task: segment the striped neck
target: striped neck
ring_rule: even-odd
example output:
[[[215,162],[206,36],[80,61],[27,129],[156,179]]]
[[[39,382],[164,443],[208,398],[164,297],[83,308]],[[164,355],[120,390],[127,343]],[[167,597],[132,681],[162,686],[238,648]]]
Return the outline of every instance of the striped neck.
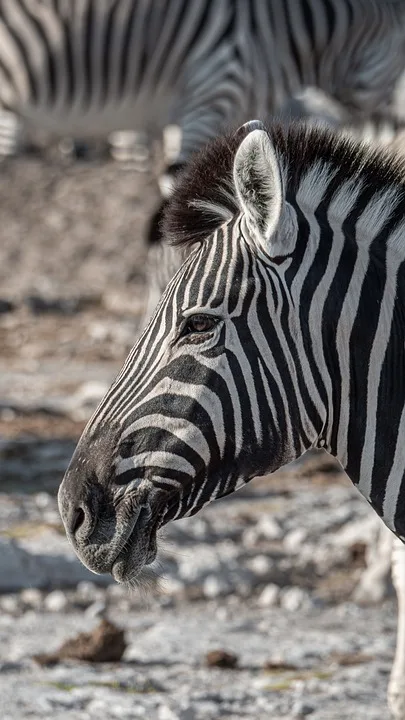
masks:
[[[347,181],[330,204],[325,197],[325,187],[313,181],[311,194],[303,188],[294,201],[300,232],[293,259],[286,273],[286,281],[300,310],[301,330],[308,371],[313,379],[310,390],[320,417],[326,418],[318,443],[338,459],[350,478],[391,528],[398,527],[397,509],[405,500],[405,490],[401,487],[405,473],[405,445],[401,440],[405,433],[405,254],[404,194],[385,188],[378,196],[365,184],[354,185]],[[295,274],[296,251],[300,257],[300,272]],[[311,212],[305,205],[312,193]]]

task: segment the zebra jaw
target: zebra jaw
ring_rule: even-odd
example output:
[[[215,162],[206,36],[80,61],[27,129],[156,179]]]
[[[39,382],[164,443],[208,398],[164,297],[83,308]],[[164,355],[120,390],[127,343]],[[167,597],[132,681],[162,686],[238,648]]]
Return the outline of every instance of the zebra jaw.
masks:
[[[166,509],[166,502],[160,503],[158,493],[150,480],[142,479],[135,479],[126,486],[122,500],[128,502],[123,511],[129,519],[125,534],[120,540],[121,549],[116,556],[109,571],[115,580],[119,583],[128,583],[135,579],[144,566],[150,565],[155,560],[157,553],[157,532],[162,524],[164,513],[161,508]],[[132,508],[135,501],[135,509]]]
[[[139,509],[133,527],[124,543],[122,549],[118,554],[113,563],[110,572],[114,579],[119,583],[128,583],[137,576],[139,572],[145,565],[149,565],[155,560],[157,552],[157,543],[156,539],[157,523],[152,521],[153,516],[151,506],[146,504]]]

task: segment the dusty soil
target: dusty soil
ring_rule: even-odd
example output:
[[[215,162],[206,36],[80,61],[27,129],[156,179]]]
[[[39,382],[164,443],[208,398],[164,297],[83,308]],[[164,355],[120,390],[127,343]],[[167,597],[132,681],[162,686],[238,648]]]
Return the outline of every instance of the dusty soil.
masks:
[[[156,201],[156,186],[152,175],[110,162],[74,163],[51,154],[6,161],[0,167],[0,299],[12,303],[12,309],[0,313],[0,451],[1,537],[9,550],[34,554],[38,564],[30,567],[26,588],[12,593],[5,582],[0,602],[0,684],[4,719],[43,718],[143,717],[153,720],[193,720],[217,718],[299,718],[312,715],[315,720],[387,717],[385,691],[395,640],[395,609],[392,599],[374,608],[359,608],[350,596],[364,566],[365,541],[360,537],[342,551],[337,538],[329,557],[329,535],[351,524],[359,528],[369,512],[341,474],[316,472],[307,465],[306,476],[286,473],[257,482],[236,500],[231,498],[173,529],[174,552],[166,549],[163,586],[149,602],[88,584],[93,577],[88,573],[86,602],[83,587],[71,590],[73,574],[62,577],[61,552],[70,552],[59,530],[54,494],[88,415],[113,378],[135,340],[145,297],[145,249],[141,237],[147,216]],[[30,659],[33,654],[50,652],[80,631],[87,631],[106,603],[112,618],[125,627],[130,642],[123,662],[94,667],[71,662],[52,669],[40,668]],[[206,667],[208,651],[231,652],[239,659],[234,668]],[[309,556],[324,542],[326,560],[315,572],[311,557],[303,557],[307,540]],[[280,530],[255,531],[265,517],[279,517]],[[58,572],[54,583],[48,576],[52,551]],[[36,569],[48,558],[41,582]],[[304,527],[304,535],[293,534]]]

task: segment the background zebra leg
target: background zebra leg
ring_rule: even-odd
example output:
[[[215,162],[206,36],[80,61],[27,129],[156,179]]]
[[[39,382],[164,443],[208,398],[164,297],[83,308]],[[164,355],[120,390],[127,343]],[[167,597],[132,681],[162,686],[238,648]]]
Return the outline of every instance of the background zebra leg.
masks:
[[[8,156],[17,154],[21,144],[23,129],[23,124],[17,115],[9,111],[1,109],[0,112],[0,156]]]
[[[393,583],[397,594],[398,608],[398,617],[397,640],[396,651],[388,688],[388,704],[393,717],[397,720],[405,720],[405,546],[399,539],[395,537],[392,543],[392,573]]]
[[[378,533],[375,540],[371,540],[367,548],[366,557],[366,567],[353,594],[353,599],[360,604],[373,604],[382,602],[385,598],[393,592],[391,577],[393,534],[383,523],[378,521]]]
[[[117,131],[109,134],[108,139],[110,149],[110,153],[113,159],[120,162],[129,162],[134,165],[135,169],[140,172],[144,172],[150,170],[151,156],[151,139],[146,131]]]
[[[145,274],[147,282],[147,299],[140,324],[140,330],[144,329],[149,321],[159,301],[162,294],[168,283],[177,271],[182,263],[185,259],[190,251],[189,247],[181,248],[174,247],[164,242],[149,245],[147,257]]]

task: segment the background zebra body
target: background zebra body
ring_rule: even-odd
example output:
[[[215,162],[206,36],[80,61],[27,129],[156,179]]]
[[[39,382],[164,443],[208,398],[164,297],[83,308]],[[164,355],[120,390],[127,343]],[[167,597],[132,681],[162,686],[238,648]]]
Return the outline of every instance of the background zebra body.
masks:
[[[209,124],[219,125],[223,114],[227,119],[236,111],[240,111],[239,84],[247,82],[240,78],[240,62],[235,59],[235,43],[231,36],[235,24],[237,3],[227,0],[195,0],[191,3],[179,0],[65,0],[2,0],[0,7],[0,98],[4,109],[15,112],[26,121],[58,135],[78,135],[82,137],[106,134],[116,130],[146,130],[151,133],[161,131],[165,125],[175,121],[182,125],[184,135],[180,161],[214,133]]]
[[[250,0],[242,4],[232,0],[158,0],[48,0],[2,0],[0,5],[1,69],[0,97],[4,108],[17,112],[26,118],[57,133],[106,133],[116,129],[133,129],[135,119],[139,126],[163,126],[183,115],[190,115],[205,106],[208,117],[216,114],[218,121],[235,122],[234,113],[256,108],[261,114],[277,110],[303,86],[315,86],[333,95],[346,106],[366,115],[379,108],[395,107],[398,83],[405,68],[403,29],[405,12],[402,3],[388,0],[305,0]],[[199,134],[192,141],[192,149],[201,142]]]
[[[2,152],[15,151],[17,127],[8,113],[16,113],[25,123],[58,136],[98,136],[124,130],[160,134],[164,126],[173,122],[181,128],[181,145],[172,172],[205,143],[226,128],[240,124],[253,114],[264,119],[284,106],[289,97],[311,84],[336,97],[351,113],[365,117],[372,111],[405,114],[402,105],[405,60],[404,5],[393,0],[231,0],[48,0],[0,0],[0,102],[5,112],[0,128]]]
[[[166,222],[166,232],[180,242],[197,244],[168,286],[151,321],[84,432],[59,492],[60,510],[69,536],[81,560],[96,572],[112,572],[117,580],[128,581],[156,556],[156,530],[171,519],[191,515],[212,500],[232,492],[257,474],[264,474],[300,455],[309,446],[323,447],[340,460],[355,484],[390,528],[403,538],[405,531],[405,449],[402,441],[405,412],[405,384],[403,380],[405,289],[405,189],[402,166],[391,157],[316,129],[274,127],[267,134],[256,121],[235,136],[219,141],[196,162],[177,190]],[[400,624],[397,655],[390,684],[390,700],[398,718],[404,710],[404,628]],[[401,560],[394,576],[402,603],[405,595]]]

